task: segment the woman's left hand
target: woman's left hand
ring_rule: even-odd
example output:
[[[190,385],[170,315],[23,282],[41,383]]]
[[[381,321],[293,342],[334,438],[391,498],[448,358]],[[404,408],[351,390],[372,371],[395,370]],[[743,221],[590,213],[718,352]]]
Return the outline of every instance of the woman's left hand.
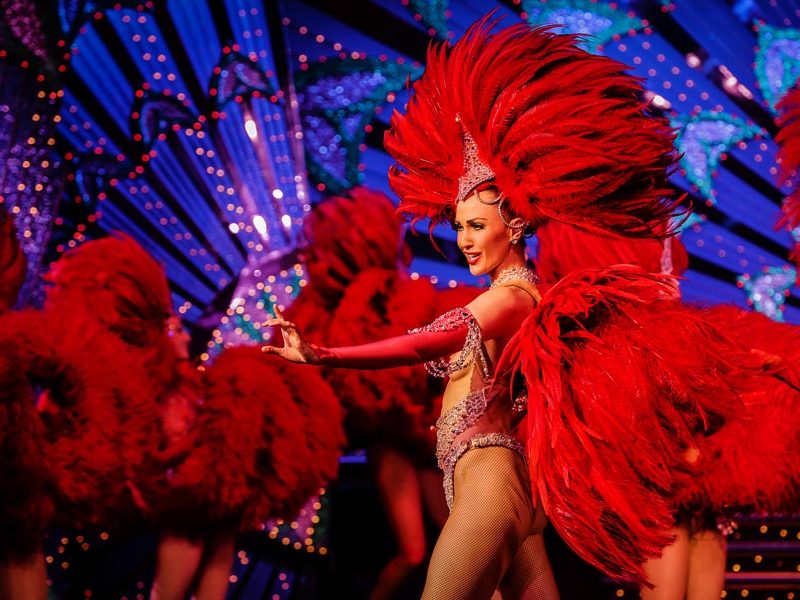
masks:
[[[279,309],[275,306],[275,318],[267,320],[266,326],[280,326],[283,340],[283,347],[268,345],[262,347],[262,352],[270,354],[275,354],[291,362],[302,364],[309,364],[316,365],[320,364],[320,359],[314,351],[312,347],[303,340],[299,332],[295,323],[285,320]]]

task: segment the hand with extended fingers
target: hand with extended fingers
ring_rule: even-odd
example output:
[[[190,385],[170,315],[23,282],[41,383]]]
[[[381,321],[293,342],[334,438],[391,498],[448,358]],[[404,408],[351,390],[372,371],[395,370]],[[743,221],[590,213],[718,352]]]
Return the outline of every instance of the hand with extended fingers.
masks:
[[[312,347],[303,340],[297,329],[295,323],[285,320],[280,310],[275,306],[275,317],[267,320],[266,324],[271,327],[276,326],[280,327],[283,340],[283,347],[279,347],[268,345],[262,347],[262,352],[270,354],[276,354],[289,361],[296,363],[317,365],[320,364],[320,359],[314,351]]]

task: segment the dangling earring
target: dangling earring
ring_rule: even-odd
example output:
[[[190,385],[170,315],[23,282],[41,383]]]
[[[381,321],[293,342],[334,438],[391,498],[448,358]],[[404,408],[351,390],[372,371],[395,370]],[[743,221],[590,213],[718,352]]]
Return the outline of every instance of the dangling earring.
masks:
[[[519,238],[518,237],[516,238],[512,238],[511,241],[512,244],[515,245],[519,242]]]

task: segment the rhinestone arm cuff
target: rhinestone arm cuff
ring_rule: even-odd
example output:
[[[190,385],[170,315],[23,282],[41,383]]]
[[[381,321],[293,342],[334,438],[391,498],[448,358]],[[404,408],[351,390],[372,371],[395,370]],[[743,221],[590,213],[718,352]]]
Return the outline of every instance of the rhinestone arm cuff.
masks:
[[[432,332],[439,333],[454,331],[464,331],[466,335],[459,356],[453,361],[441,355],[437,359],[426,362],[425,366],[430,375],[441,377],[446,377],[464,368],[477,357],[484,372],[484,377],[488,379],[490,375],[487,368],[488,362],[484,355],[482,334],[479,325],[470,311],[466,308],[456,308],[445,313],[426,326],[409,331],[410,334],[419,334]]]

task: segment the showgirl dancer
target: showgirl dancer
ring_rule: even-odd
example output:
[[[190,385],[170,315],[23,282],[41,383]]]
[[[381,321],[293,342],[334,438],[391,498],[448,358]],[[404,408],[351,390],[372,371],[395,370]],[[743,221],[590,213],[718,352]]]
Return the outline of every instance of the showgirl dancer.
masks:
[[[558,596],[540,537],[546,511],[559,532],[577,553],[615,578],[647,582],[641,565],[669,543],[674,507],[706,460],[703,452],[699,467],[687,454],[713,428],[712,417],[732,418],[745,402],[763,397],[761,380],[785,374],[782,361],[747,351],[720,333],[696,311],[676,303],[673,279],[629,266],[589,270],[569,275],[540,296],[536,275],[525,267],[521,239],[548,218],[577,225],[585,230],[662,238],[677,203],[668,199],[667,172],[676,162],[671,133],[664,120],[650,116],[639,99],[641,85],[619,63],[578,50],[574,38],[520,25],[496,33],[486,19],[476,24],[458,44],[432,49],[405,116],[395,115],[385,144],[400,165],[390,171],[390,180],[401,201],[401,210],[415,218],[452,221],[473,274],[489,274],[493,286],[470,304],[406,335],[359,346],[328,348],[306,344],[294,324],[278,314],[270,323],[282,328],[284,346],[263,348],[294,362],[365,369],[429,362],[430,371],[449,377],[439,426],[437,450],[451,512],[432,556],[424,598],[489,598],[496,591],[514,598],[550,598]]]
[[[306,220],[306,236],[310,243],[305,255],[309,281],[287,312],[287,319],[310,324],[305,333],[312,340],[368,342],[401,333],[475,297],[478,289],[463,287],[439,291],[425,278],[411,279],[408,270],[411,254],[403,238],[404,230],[391,202],[383,193],[356,187],[345,196],[325,199]],[[447,517],[441,474],[430,459],[436,439],[429,427],[440,412],[442,387],[437,380],[427,378],[421,365],[384,371],[322,370],[339,394],[345,411],[345,426],[350,447],[365,448],[398,550],[381,571],[371,593],[371,600],[389,599],[409,574],[426,559],[425,511],[441,529]]]
[[[673,204],[664,200],[667,168],[675,162],[671,133],[663,121],[647,116],[635,95],[640,86],[619,63],[583,52],[575,46],[575,38],[521,25],[494,34],[486,20],[473,27],[459,44],[431,49],[423,78],[416,83],[406,116],[395,115],[385,144],[401,165],[390,173],[392,185],[401,198],[401,211],[416,217],[452,221],[473,274],[490,276],[493,286],[466,307],[449,312],[419,331],[373,344],[333,349],[309,346],[300,337],[294,324],[279,317],[270,323],[282,326],[285,347],[264,349],[293,361],[339,367],[384,368],[428,361],[431,373],[449,377],[438,427],[437,457],[445,475],[445,488],[451,513],[433,553],[424,598],[489,598],[497,589],[509,598],[553,598],[558,596],[540,535],[547,519],[529,483],[523,446],[515,435],[525,410],[525,396],[497,366],[507,341],[517,333],[540,297],[535,273],[525,267],[523,236],[546,216],[579,222],[586,227],[642,235],[658,235],[657,228],[672,212]],[[457,352],[452,361],[440,359]]]
[[[0,511],[4,532],[3,553],[9,556],[7,595],[11,598],[44,598],[47,594],[46,572],[40,546],[45,528],[52,526],[91,528],[104,526],[115,527],[134,518],[136,510],[128,489],[132,466],[140,452],[142,438],[136,433],[149,431],[147,384],[141,359],[115,336],[108,333],[80,303],[69,307],[69,312],[21,310],[0,315],[0,344],[5,348],[0,363],[0,442],[3,446],[0,475],[10,493],[0,497]],[[97,361],[95,352],[117,367],[113,372]],[[125,406],[127,421],[123,424],[119,409]],[[130,436],[122,435],[128,426],[133,431]]]

